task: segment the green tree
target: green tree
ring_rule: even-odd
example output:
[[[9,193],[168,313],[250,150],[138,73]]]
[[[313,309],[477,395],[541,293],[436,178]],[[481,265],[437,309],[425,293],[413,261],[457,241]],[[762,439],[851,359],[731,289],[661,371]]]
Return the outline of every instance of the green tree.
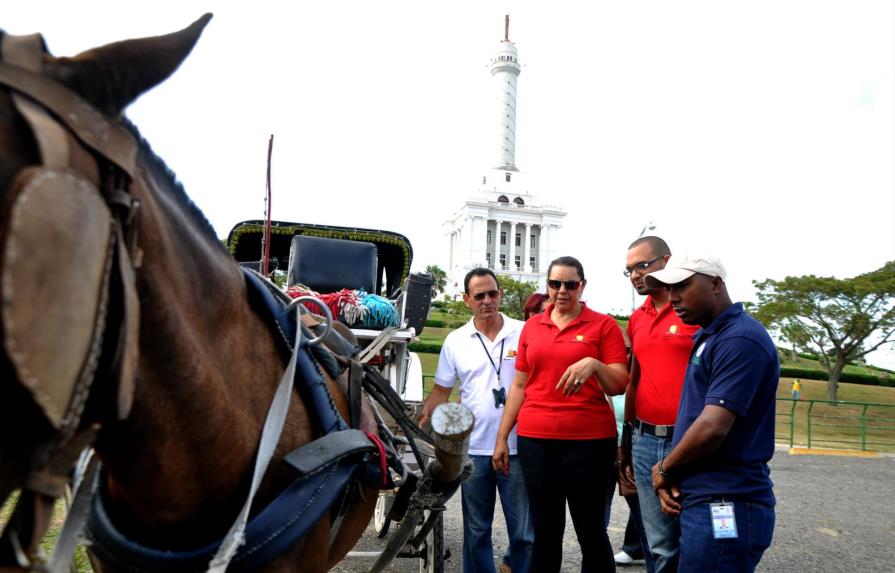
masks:
[[[447,277],[446,272],[437,265],[430,265],[426,267],[425,272],[433,276],[434,281],[433,288],[433,296],[444,292],[447,284]]]
[[[877,270],[846,279],[813,276],[787,277],[781,281],[772,280],[754,281],[759,302],[749,306],[750,312],[770,330],[802,352],[815,354],[828,375],[828,398],[834,402],[837,398],[838,382],[844,366],[895,340],[895,261],[890,261]]]
[[[510,317],[522,320],[524,316],[524,305],[528,297],[537,290],[537,285],[533,282],[525,282],[519,281],[507,276],[498,275],[498,281],[500,286],[503,291],[503,298],[501,306],[501,310]]]

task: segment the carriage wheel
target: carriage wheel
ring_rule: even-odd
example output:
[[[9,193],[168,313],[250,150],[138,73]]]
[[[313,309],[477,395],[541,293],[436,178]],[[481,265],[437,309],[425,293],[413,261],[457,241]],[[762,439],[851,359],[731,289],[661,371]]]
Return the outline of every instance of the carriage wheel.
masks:
[[[419,569],[420,573],[444,573],[445,550],[444,545],[443,518],[443,513],[439,511],[431,531],[427,535],[421,554]],[[428,518],[429,512],[425,511],[423,517]]]
[[[392,520],[388,518],[388,514],[394,501],[394,494],[390,491],[386,492],[380,492],[375,506],[373,522],[374,528],[379,538],[382,539],[387,536]]]

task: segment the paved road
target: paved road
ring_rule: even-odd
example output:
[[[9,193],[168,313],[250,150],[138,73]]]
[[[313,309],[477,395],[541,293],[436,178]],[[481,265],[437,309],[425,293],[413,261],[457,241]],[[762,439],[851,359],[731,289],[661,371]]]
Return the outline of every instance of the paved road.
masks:
[[[773,544],[762,560],[758,571],[771,572],[825,573],[848,571],[871,572],[895,572],[895,457],[861,458],[805,455],[791,455],[779,448],[770,465],[778,499],[777,520]],[[444,570],[449,573],[462,572],[462,523],[458,494],[448,505],[445,517],[445,544],[452,553]],[[562,572],[577,572],[580,567],[580,554],[569,517],[567,524]],[[616,497],[609,532],[614,549],[620,547],[628,510],[622,499]],[[495,520],[495,553],[499,554],[506,548],[506,535],[501,516]],[[354,560],[338,566],[335,571],[347,573],[365,571],[371,562]],[[395,561],[390,571],[418,571],[419,561],[404,559]],[[369,533],[358,548],[372,550],[382,543]],[[620,573],[639,573],[644,570],[642,566],[619,567]]]

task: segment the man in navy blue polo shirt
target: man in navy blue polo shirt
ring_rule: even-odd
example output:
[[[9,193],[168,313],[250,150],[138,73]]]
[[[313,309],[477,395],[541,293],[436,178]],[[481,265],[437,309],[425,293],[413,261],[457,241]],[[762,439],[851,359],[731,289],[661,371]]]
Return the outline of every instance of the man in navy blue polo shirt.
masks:
[[[725,284],[726,272],[717,258],[671,257],[665,268],[646,276],[646,283],[668,287],[672,308],[684,323],[702,326],[695,334],[678,411],[671,452],[652,468],[653,485],[665,513],[679,516],[681,528],[679,572],[730,571],[752,572],[771,543],[775,520],[775,501],[767,463],[774,451],[775,395],[779,377],[779,363],[776,348],[764,327],[744,311],[741,303],[732,304]]]

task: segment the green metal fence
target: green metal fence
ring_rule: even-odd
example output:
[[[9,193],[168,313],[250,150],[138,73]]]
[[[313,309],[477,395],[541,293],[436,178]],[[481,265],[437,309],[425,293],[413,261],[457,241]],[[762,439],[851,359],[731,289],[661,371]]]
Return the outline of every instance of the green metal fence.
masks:
[[[787,397],[777,397],[775,440],[779,443],[787,443],[790,447],[797,446],[820,448],[833,448],[869,451],[895,452],[895,404],[816,400],[803,399],[797,400]],[[434,374],[423,374],[424,383],[427,388],[434,382]]]
[[[788,442],[790,446],[797,445],[804,445],[808,447],[832,447],[865,451],[895,451],[895,404],[816,400],[795,400],[791,398],[777,398],[776,438],[780,441]]]
[[[778,398],[776,412],[775,437],[776,441],[784,441],[789,443],[790,447],[794,446],[795,430],[796,425],[795,420],[796,406],[799,401],[788,398]]]

